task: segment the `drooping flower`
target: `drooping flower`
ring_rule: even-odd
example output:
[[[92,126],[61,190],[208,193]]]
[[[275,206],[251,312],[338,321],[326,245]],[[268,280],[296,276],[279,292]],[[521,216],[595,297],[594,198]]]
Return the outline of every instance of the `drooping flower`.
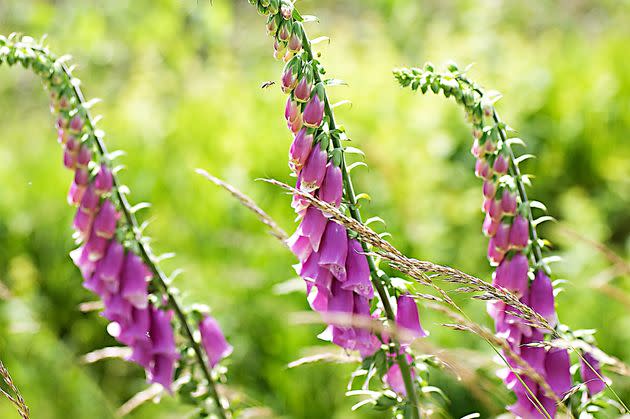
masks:
[[[599,362],[593,355],[588,352],[584,352],[580,358],[580,374],[583,382],[586,384],[588,392],[591,396],[602,392],[606,387],[606,383],[599,377],[603,377],[601,371]]]
[[[207,355],[211,366],[214,368],[220,360],[228,356],[232,353],[233,347],[227,342],[219,325],[215,319],[210,316],[205,315],[199,326],[202,344]]]
[[[361,245],[356,239],[349,240],[348,251],[346,261],[346,269],[347,277],[346,281],[342,283],[342,288],[354,291],[355,293],[371,300],[374,296],[374,291],[373,286],[370,280],[370,271],[364,251]]]
[[[512,248],[517,249],[522,249],[526,247],[528,243],[529,237],[529,224],[528,220],[524,217],[519,214],[514,218],[512,225],[509,236],[509,244]]]
[[[148,303],[148,295],[147,291],[148,285],[148,281],[151,275],[148,269],[142,260],[134,252],[128,252],[125,257],[121,275],[121,287],[120,289],[122,297],[138,308],[146,308]]]
[[[332,204],[337,207],[340,205],[343,191],[343,182],[341,169],[331,162],[327,166],[326,172],[319,193],[319,198],[324,201]]]
[[[409,335],[409,339],[403,336],[400,339],[401,344],[409,344],[417,338],[429,336],[428,334],[422,327],[420,323],[417,304],[415,300],[408,294],[399,295],[397,302],[396,324],[404,334]]]
[[[299,176],[300,184],[300,189],[306,192],[312,192],[321,186],[326,172],[327,154],[319,145],[315,145],[312,149],[308,158]]]
[[[296,172],[300,171],[306,162],[310,154],[313,147],[313,135],[308,133],[306,129],[302,128],[295,137],[289,152],[289,165],[292,170]]]
[[[498,267],[494,274],[493,285],[505,288],[515,293],[520,296],[525,295],[528,291],[529,286],[528,279],[529,264],[526,256],[521,253],[517,253],[510,259],[504,259]]]
[[[530,305],[534,310],[548,321],[553,328],[557,322],[557,318],[554,301],[553,286],[549,277],[541,270],[536,272],[536,273],[530,289]]]
[[[346,270],[346,261],[348,250],[348,240],[346,231],[344,227],[334,222],[329,221],[323,236],[321,246],[319,265],[328,269],[341,283],[347,279]]]
[[[571,388],[570,358],[567,350],[560,348],[551,348],[547,353],[545,359],[545,373],[544,375],[549,385],[559,398],[563,398],[565,395]]]
[[[120,215],[117,211],[115,206],[110,200],[106,200],[101,207],[98,213],[94,219],[94,232],[97,236],[108,239],[111,239],[114,235],[116,231],[116,226]]]

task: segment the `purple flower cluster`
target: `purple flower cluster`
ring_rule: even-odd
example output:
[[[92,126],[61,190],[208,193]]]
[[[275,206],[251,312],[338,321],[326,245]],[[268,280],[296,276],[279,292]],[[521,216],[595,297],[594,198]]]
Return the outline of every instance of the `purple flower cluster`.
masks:
[[[471,151],[476,158],[475,174],[483,179],[484,213],[483,233],[489,237],[487,255],[490,262],[496,268],[493,277],[493,285],[507,290],[518,296],[520,301],[530,307],[547,320],[552,328],[557,324],[553,288],[550,278],[542,268],[530,269],[530,227],[527,203],[521,203],[515,188],[515,179],[508,174],[510,161],[505,146],[494,143],[491,136],[477,128],[473,132],[475,141]],[[500,301],[488,302],[488,312],[494,320],[497,334],[506,339],[512,350],[522,358],[548,382],[558,398],[562,399],[571,388],[570,359],[566,349],[546,349],[532,345],[545,340],[543,331],[527,324],[518,314],[518,310]],[[510,369],[503,374],[504,383],[517,395],[517,402],[509,408],[516,416],[526,418],[548,417],[536,403],[531,401],[530,390],[551,417],[555,417],[557,408],[553,399],[549,398],[539,386],[529,378],[516,376]],[[508,362],[515,368],[514,360],[508,358]],[[593,389],[598,388],[601,392],[601,387],[593,385]]]
[[[171,322],[173,310],[164,310],[149,301],[148,284],[152,276],[151,271],[138,255],[126,248],[116,236],[120,214],[113,199],[113,176],[107,165],[95,160],[88,140],[84,139],[86,133],[84,121],[78,114],[68,119],[69,101],[64,96],[53,98],[53,110],[58,112],[57,126],[59,143],[64,147],[63,166],[74,171],[75,175],[68,195],[68,202],[77,208],[73,224],[81,246],[70,254],[74,262],[80,269],[84,279],[83,285],[101,298],[105,308],[101,315],[113,323],[107,328],[119,342],[133,349],[129,359],[145,368],[150,381],[159,383],[169,390],[172,384],[175,361],[179,358]]]
[[[310,205],[309,201],[294,195],[292,205],[301,223],[296,231],[288,240],[288,245],[300,262],[294,267],[306,283],[309,303],[312,309],[320,313],[343,314],[353,318],[373,318],[370,308],[374,293],[369,265],[361,243],[357,239],[349,237],[345,228],[329,219],[329,215]],[[322,83],[315,85],[312,63],[303,61],[305,54],[295,55],[301,48],[290,48],[293,37],[301,38],[301,27],[283,21],[277,26],[278,16],[269,18],[272,26],[268,28],[271,34],[278,32],[275,47],[276,57],[282,56],[287,63],[281,78],[281,88],[288,96],[285,108],[287,126],[294,136],[289,152],[289,167],[297,177],[296,188],[309,193],[339,209],[344,192],[344,182],[342,170],[329,153],[327,134],[321,129],[325,119],[325,95]],[[389,343],[389,336],[378,337],[365,328],[331,323],[319,337],[348,350],[357,350],[364,358],[373,355],[382,345]],[[411,297],[401,296],[398,301],[397,323],[411,338],[406,342],[401,342],[400,351],[404,352],[413,338],[427,336],[420,325],[416,303]],[[406,393],[399,366],[392,360],[390,369],[383,378],[390,387],[400,394]],[[293,28],[289,35],[289,50],[285,55],[279,54],[287,36],[287,28]],[[405,354],[408,364],[412,362],[411,355]],[[387,354],[394,359],[396,354]]]

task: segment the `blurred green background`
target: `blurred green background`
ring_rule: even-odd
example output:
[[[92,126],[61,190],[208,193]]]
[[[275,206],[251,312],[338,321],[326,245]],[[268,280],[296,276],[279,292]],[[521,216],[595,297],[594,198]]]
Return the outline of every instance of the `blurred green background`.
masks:
[[[287,320],[290,313],[307,309],[303,293],[276,293],[274,286],[293,277],[293,257],[240,205],[192,171],[200,166],[247,192],[289,232],[295,227],[288,197],[278,189],[252,180],[265,176],[290,181],[286,160],[290,137],[283,120],[284,96],[277,87],[261,90],[261,82],[278,79],[282,66],[272,58],[272,41],[265,36],[264,21],[245,0],[68,1],[4,0],[0,1],[0,33],[21,32],[38,38],[47,33],[52,50],[73,55],[86,96],[104,99],[94,110],[102,114],[108,147],[127,151],[122,179],[132,188],[132,202],[149,201],[154,205],[141,215],[154,220],[149,229],[157,251],[175,251],[178,257],[163,264],[169,270],[182,267],[186,272],[177,281],[186,302],[209,303],[236,350],[228,362],[230,385],[246,391],[251,404],[271,407],[277,415],[289,418],[323,418],[382,417],[368,409],[349,412],[356,399],[342,396],[353,365],[311,365],[288,370],[286,365],[322,343],[315,336],[323,327],[296,325]],[[471,139],[460,110],[453,102],[400,89],[391,76],[392,67],[453,59],[463,65],[474,63],[470,75],[487,87],[504,93],[498,110],[538,158],[523,166],[535,176],[531,196],[545,203],[562,225],[608,245],[625,258],[630,251],[630,58],[630,4],[629,0],[512,2],[506,1],[304,0],[296,4],[304,14],[315,14],[322,20],[307,27],[312,36],[329,35],[332,43],[317,45],[330,76],[348,81],[349,86],[331,89],[333,100],[350,99],[354,106],[339,108],[337,114],[355,143],[365,151],[369,168],[354,171],[357,187],[374,198],[362,211],[385,219],[394,244],[412,256],[453,266],[487,279],[491,271],[485,259],[486,239],[481,236],[480,183],[472,174]],[[45,93],[37,79],[21,69],[1,68],[0,79],[0,353],[30,405],[34,418],[112,418],[117,407],[146,386],[141,368],[113,359],[86,366],[78,361],[87,352],[114,344],[97,313],[80,313],[77,305],[94,298],[80,286],[80,275],[70,262],[72,210],[64,202],[71,175],[63,169]],[[541,229],[565,260],[554,267],[557,277],[567,280],[558,299],[560,319],[575,328],[596,328],[599,346],[630,363],[629,284],[593,246],[569,236],[552,224]],[[458,381],[447,371],[432,371],[432,380],[446,391],[445,417],[459,417],[478,410],[487,418],[501,413],[501,402],[508,400],[494,375],[493,351],[477,337],[439,327],[443,318],[422,310],[423,322],[432,335],[423,343],[471,369],[472,379]],[[145,404],[130,416],[136,418],[178,418],[190,411],[168,396],[159,405]],[[491,327],[482,302],[459,297],[471,318]],[[611,376],[622,399],[630,401],[630,381]],[[0,418],[17,417],[11,405],[0,399]],[[597,286],[609,280],[617,299]],[[491,392],[479,385],[490,380]]]

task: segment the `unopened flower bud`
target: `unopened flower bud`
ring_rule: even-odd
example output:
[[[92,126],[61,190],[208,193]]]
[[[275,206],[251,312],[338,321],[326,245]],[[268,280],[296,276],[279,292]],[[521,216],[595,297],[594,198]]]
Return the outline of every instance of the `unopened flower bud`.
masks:
[[[103,163],[100,167],[99,171],[94,180],[95,189],[100,195],[110,192],[113,186],[113,177],[111,172],[107,166]]]
[[[303,126],[302,114],[298,113],[297,116],[294,121],[288,121],[287,124],[288,128],[292,131],[293,134],[296,134]]]
[[[489,237],[493,237],[496,233],[498,229],[500,222],[499,220],[496,220],[492,218],[489,214],[486,214],[483,225],[482,231],[485,235]]]
[[[288,20],[289,19],[290,19],[293,13],[293,9],[294,7],[291,1],[284,0],[281,2],[280,9],[280,13],[284,19]]]
[[[500,223],[497,229],[496,233],[494,237],[494,245],[501,251],[505,253],[509,248],[509,239],[510,235],[511,225],[506,223]]]
[[[340,205],[343,192],[343,181],[341,169],[332,162],[330,162],[327,167],[325,176],[318,195],[320,199],[337,207]]]
[[[510,215],[516,212],[517,203],[515,194],[506,189],[503,193],[501,200],[501,208],[503,212]]]
[[[275,36],[276,33],[278,29],[278,23],[274,12],[274,14],[269,17],[266,27],[268,35]]]
[[[77,157],[77,165],[81,167],[86,167],[91,160],[91,152],[89,148],[85,145],[81,145],[78,152]]]
[[[72,131],[78,132],[82,130],[84,124],[82,119],[81,119],[79,115],[75,115],[70,122],[69,127]]]
[[[280,24],[280,25],[277,36],[278,40],[283,42],[284,43],[288,42],[289,39],[291,35],[291,29],[290,25],[284,22]]]
[[[499,176],[502,175],[506,174],[508,170],[508,163],[506,159],[503,154],[499,154],[493,165],[493,169]]]
[[[294,30],[289,39],[288,44],[288,50],[292,52],[296,53],[300,51],[302,47],[302,42],[298,35]]]
[[[495,220],[500,221],[503,215],[502,205],[501,204],[502,200],[492,200],[489,207],[488,212],[487,212],[489,216]]]
[[[73,228],[78,232],[80,237],[84,240],[88,237],[91,231],[94,218],[93,214],[78,209],[75,215],[73,222]]]
[[[306,105],[303,112],[303,122],[305,126],[313,128],[318,128],[321,124],[323,120],[324,110],[324,103],[316,92],[311,99]]]
[[[475,167],[475,175],[478,177],[485,179],[489,179],[492,175],[492,171],[488,164],[486,160],[481,158],[477,160]]]
[[[274,57],[278,60],[282,59],[286,51],[286,43],[284,42],[279,42],[277,38],[274,43]]]
[[[511,229],[509,237],[509,243],[511,247],[517,249],[521,249],[527,246],[529,238],[529,224],[526,218],[519,214],[514,219]]]
[[[485,180],[483,186],[483,193],[484,197],[491,199],[494,198],[496,191],[496,184],[493,182],[489,180]]]
[[[298,81],[297,75],[295,71],[294,65],[287,65],[282,76],[281,81],[281,85],[282,91],[286,94],[290,93],[297,85]]]
[[[496,265],[500,264],[503,260],[506,253],[498,247],[496,243],[496,236],[490,238],[488,245],[487,254],[488,260],[492,263],[490,264]]]
[[[297,101],[302,102],[306,102],[310,99],[312,88],[312,86],[307,77],[302,77],[302,78],[297,85],[294,91],[294,96]]]
[[[63,163],[66,168],[71,169],[75,169],[77,164],[77,153],[71,150],[66,147],[64,151],[63,159]]]
[[[79,185],[87,185],[87,184],[89,180],[89,172],[87,168],[83,167],[76,168],[74,182]]]
[[[73,181],[69,190],[67,198],[68,203],[75,206],[80,204],[86,189],[86,185],[80,185]]]
[[[94,233],[103,238],[111,239],[114,235],[116,231],[116,224],[121,215],[116,210],[115,205],[109,200],[105,200],[94,220]]]

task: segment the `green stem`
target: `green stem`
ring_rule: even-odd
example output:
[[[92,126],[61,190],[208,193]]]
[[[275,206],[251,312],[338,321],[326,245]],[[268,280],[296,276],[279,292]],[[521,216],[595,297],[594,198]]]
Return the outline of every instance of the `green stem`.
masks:
[[[383,272],[379,273],[373,258],[368,254],[369,250],[366,243],[361,242],[362,247],[366,255],[371,274],[372,282],[376,289],[385,311],[388,321],[395,322],[395,314],[391,305],[388,292],[384,285],[384,283],[389,281],[389,277]],[[332,144],[335,149],[339,149],[341,153],[341,168],[345,193],[349,206],[351,217],[362,224],[362,219],[360,211],[358,207],[353,185],[345,160],[345,154],[340,139],[335,135],[331,135]],[[394,350],[397,355],[395,360],[399,366],[404,383],[408,401],[413,407],[411,416],[415,419],[419,419],[419,407],[411,372],[410,366],[407,362],[406,357],[400,351],[400,345],[394,340]],[[310,41],[302,24],[300,24],[302,35],[302,42],[304,51],[308,59],[312,64],[315,84],[322,82],[321,77],[313,56]],[[326,92],[324,89],[324,101],[325,107],[324,111],[331,131],[336,130],[335,118]]]
[[[173,308],[188,341],[193,350],[202,372],[207,381],[211,396],[217,406],[217,414],[222,419],[227,419],[227,415],[219,396],[216,386],[200,346],[195,340],[190,326],[181,306],[168,287],[168,279],[166,275],[153,260],[153,256],[150,249],[144,244],[137,220],[125,195],[121,192],[120,183],[113,173],[113,184],[116,197],[119,202],[127,223],[139,248],[143,260],[149,266],[164,294],[168,297],[169,303]],[[98,150],[107,165],[111,168],[111,164],[105,144],[95,131],[95,125],[87,107],[82,91],[77,83],[71,83],[72,76],[67,66],[62,63],[61,68],[75,96],[85,113],[86,124],[92,133]],[[51,58],[50,52],[46,48],[31,46],[26,46]]]

